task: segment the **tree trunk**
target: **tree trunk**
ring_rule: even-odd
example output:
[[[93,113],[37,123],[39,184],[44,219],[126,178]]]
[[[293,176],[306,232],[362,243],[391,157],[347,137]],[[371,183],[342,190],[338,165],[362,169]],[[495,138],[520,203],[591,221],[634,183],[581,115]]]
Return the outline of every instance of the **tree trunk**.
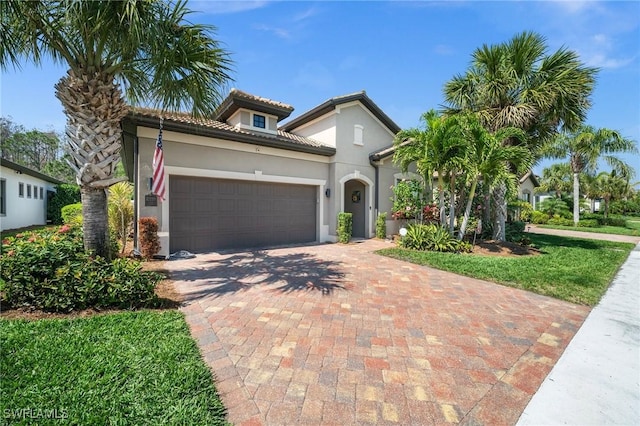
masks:
[[[494,226],[493,235],[493,239],[497,241],[505,241],[505,231],[507,211],[506,190],[506,185],[502,183],[496,187],[493,192],[496,216]]]
[[[442,171],[438,171],[438,179],[439,201],[439,205],[440,225],[444,228],[446,225],[446,215],[444,197],[444,181],[442,175]]]
[[[576,227],[578,226],[580,210],[579,212],[579,174],[575,172],[573,174],[573,214],[574,226]]]
[[[112,258],[109,247],[108,205],[106,192],[104,188],[95,189],[85,186],[81,188],[83,223],[84,245],[85,250],[108,259]]]
[[[477,178],[474,178],[468,197],[469,197],[467,201],[462,222],[460,228],[458,238],[460,240],[462,240],[466,231],[474,198],[478,180]]]
[[[452,236],[454,235],[455,221],[455,204],[456,198],[455,177],[455,173],[452,173],[450,179],[450,195],[449,218],[449,232]]]
[[[94,72],[82,72],[78,75],[74,70],[70,70],[55,86],[56,96],[62,103],[67,120],[66,134],[69,142],[68,152],[71,157],[70,166],[75,170],[77,183],[81,186],[83,206],[83,228],[85,249],[109,258],[107,197],[105,191],[111,185],[127,178],[114,178],[115,167],[120,158],[119,153],[121,146],[121,120],[126,116],[128,109],[119,87],[112,76]]]

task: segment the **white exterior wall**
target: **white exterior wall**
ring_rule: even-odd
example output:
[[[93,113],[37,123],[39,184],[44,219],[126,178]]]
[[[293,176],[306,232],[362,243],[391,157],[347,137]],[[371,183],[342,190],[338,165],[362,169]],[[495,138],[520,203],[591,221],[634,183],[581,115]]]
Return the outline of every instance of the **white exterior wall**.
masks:
[[[46,217],[47,191],[55,191],[55,185],[47,181],[17,171],[7,167],[0,166],[0,179],[5,180],[6,196],[6,214],[0,216],[0,229],[1,231],[36,225],[46,225]],[[24,196],[19,198],[19,183],[24,183]],[[27,195],[27,186],[31,184],[31,199]],[[43,199],[40,198],[40,188],[43,188]],[[37,199],[34,195],[34,188],[37,187]]]
[[[518,199],[525,200],[525,193],[529,194],[530,203],[535,210],[536,208],[535,195],[536,195],[534,191],[535,187],[531,179],[527,178],[524,182],[520,183],[518,189]]]

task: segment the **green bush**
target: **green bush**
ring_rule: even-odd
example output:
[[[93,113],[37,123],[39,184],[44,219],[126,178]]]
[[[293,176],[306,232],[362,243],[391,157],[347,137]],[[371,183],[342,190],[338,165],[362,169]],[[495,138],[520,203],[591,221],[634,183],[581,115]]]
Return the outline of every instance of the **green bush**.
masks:
[[[47,205],[47,218],[52,221],[53,224],[59,225],[63,223],[61,212],[62,208],[67,205],[81,202],[81,195],[79,186],[68,184],[62,184],[57,186],[56,187],[56,192],[48,202]]]
[[[84,251],[80,228],[64,225],[61,227],[23,233],[3,240],[3,254],[0,258],[0,278],[4,283],[4,297],[10,306],[33,308],[47,311],[66,312],[93,307],[105,308],[110,307],[131,308],[144,306],[155,300],[154,289],[161,276],[155,273],[142,271],[140,263],[126,259],[120,259],[110,262],[100,257],[93,257]]]
[[[352,213],[342,212],[338,214],[338,226],[337,230],[338,238],[338,242],[346,244],[350,241],[352,234]]]
[[[626,219],[621,218],[611,217],[605,218],[603,217],[600,222],[601,225],[606,226],[622,227],[626,227]]]
[[[521,243],[525,237],[524,234],[526,223],[522,221],[515,221],[511,222],[507,222],[505,226],[505,237],[506,241]]]
[[[570,227],[574,226],[574,224],[573,220],[563,217],[559,216],[561,215],[556,214],[548,220],[547,224],[552,225],[566,226]]]
[[[383,213],[379,213],[376,222],[376,237],[381,239],[385,239],[387,235],[386,230],[386,223],[387,213],[385,212],[381,212]]]
[[[63,223],[74,226],[82,226],[82,203],[74,203],[62,207],[61,211],[61,215]]]
[[[400,246],[410,249],[419,250],[426,250],[442,252],[451,252],[470,251],[468,243],[459,241],[452,236],[447,229],[435,224],[414,224],[407,227],[407,234],[400,240]]]
[[[582,219],[578,222],[577,226],[579,227],[596,228],[600,226],[598,221],[594,219]]]
[[[538,224],[546,224],[550,218],[549,215],[543,212],[539,211],[533,211],[531,217],[531,223]]]
[[[539,209],[543,212],[550,216],[557,215],[566,218],[571,218],[572,214],[570,209],[566,202],[560,198],[554,197],[543,200],[540,204]]]

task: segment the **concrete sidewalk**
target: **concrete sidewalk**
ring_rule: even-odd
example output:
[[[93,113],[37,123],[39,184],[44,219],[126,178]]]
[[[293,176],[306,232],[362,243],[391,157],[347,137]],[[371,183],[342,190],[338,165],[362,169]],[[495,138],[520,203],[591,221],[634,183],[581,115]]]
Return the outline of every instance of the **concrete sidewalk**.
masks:
[[[527,224],[526,231],[532,233],[563,236],[579,238],[611,241],[616,242],[628,242],[636,244],[640,243],[640,236],[634,236],[610,234],[606,234],[568,230],[563,230],[551,228],[544,228],[537,226],[534,224]]]
[[[625,425],[640,424],[640,244],[638,244],[618,273],[609,289],[600,302],[591,312],[557,363],[528,404],[519,420],[517,425],[553,425],[566,424],[595,425],[612,424]]]

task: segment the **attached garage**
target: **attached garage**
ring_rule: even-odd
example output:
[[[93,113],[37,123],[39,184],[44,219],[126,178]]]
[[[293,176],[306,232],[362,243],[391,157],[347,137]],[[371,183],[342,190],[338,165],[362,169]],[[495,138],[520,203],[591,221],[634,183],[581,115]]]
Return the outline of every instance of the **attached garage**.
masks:
[[[313,242],[317,240],[317,195],[318,191],[317,186],[181,176],[172,175],[169,180],[169,193],[170,251],[187,250],[193,252],[261,247],[284,244]]]

